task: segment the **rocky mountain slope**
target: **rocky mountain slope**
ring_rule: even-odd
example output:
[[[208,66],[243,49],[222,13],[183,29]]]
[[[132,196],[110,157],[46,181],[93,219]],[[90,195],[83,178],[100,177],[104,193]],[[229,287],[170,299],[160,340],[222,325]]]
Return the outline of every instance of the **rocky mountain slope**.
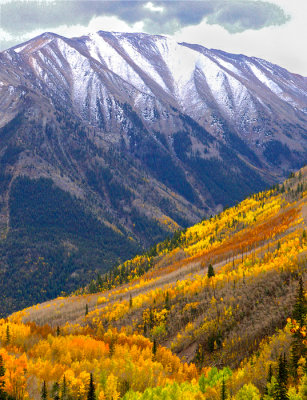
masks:
[[[305,162],[307,153],[306,128],[306,78],[296,75],[263,60],[223,52],[185,43],[177,43],[163,36],[100,32],[85,37],[69,39],[48,32],[0,54],[0,132],[1,184],[0,188],[1,272],[2,282],[18,279],[18,296],[29,302],[54,295],[61,289],[71,289],[88,279],[88,270],[106,270],[112,264],[133,254],[143,245],[148,246],[176,229],[187,226],[215,212],[276,181]],[[49,275],[58,277],[51,289]],[[16,306],[16,298],[7,301],[12,309]],[[21,271],[23,276],[22,285],[16,274]],[[115,243],[121,244],[115,251]]]

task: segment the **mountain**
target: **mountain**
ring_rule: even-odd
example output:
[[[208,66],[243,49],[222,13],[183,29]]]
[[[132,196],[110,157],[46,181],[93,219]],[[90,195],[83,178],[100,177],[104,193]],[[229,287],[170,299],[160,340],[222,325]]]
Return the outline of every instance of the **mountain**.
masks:
[[[63,380],[65,375],[67,393],[73,398],[85,400],[91,372],[96,386],[97,398],[132,400],[161,399],[220,400],[223,386],[232,400],[261,399],[274,400],[278,391],[283,391],[285,399],[305,400],[307,378],[305,361],[307,356],[306,339],[307,296],[305,291],[307,242],[307,166],[282,183],[271,189],[250,196],[240,203],[177,234],[172,238],[156,245],[149,254],[138,256],[114,269],[78,295],[57,298],[18,312],[0,321],[1,354],[7,370],[2,388],[12,394],[20,387],[33,398],[39,398],[44,380],[50,394],[55,382],[60,384],[58,390],[63,393]],[[96,286],[97,293],[88,293]],[[282,367],[287,372],[281,377]]]
[[[306,121],[306,78],[260,59],[231,54],[185,43],[179,43],[162,36],[100,32],[92,35],[69,39],[50,33],[46,33],[0,54],[0,179],[1,280],[4,290],[1,302],[8,311],[55,296],[62,290],[70,291],[85,283],[99,271],[103,271],[162,239],[175,230],[189,226],[207,215],[212,214],[281,179],[291,171],[303,165],[307,158]]]

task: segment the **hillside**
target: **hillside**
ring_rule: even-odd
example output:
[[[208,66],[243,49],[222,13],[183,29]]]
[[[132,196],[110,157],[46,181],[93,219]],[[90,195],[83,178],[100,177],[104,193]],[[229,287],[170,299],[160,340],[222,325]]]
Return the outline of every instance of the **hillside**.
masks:
[[[188,229],[157,245],[146,254],[126,262],[80,291],[81,294],[63,297],[26,309],[12,315],[0,324],[1,350],[6,369],[5,389],[12,394],[17,390],[38,399],[44,380],[52,399],[58,390],[63,397],[63,385],[72,398],[86,399],[89,379],[92,372],[98,399],[110,399],[140,400],[160,398],[171,399],[221,399],[221,392],[225,389],[229,399],[242,400],[277,399],[277,392],[288,393],[290,400],[304,400],[306,393],[306,298],[303,287],[306,276],[307,239],[306,234],[307,212],[307,167],[303,167],[283,184],[251,196],[235,206]],[[100,289],[98,293],[86,293]]]
[[[55,297],[63,291],[70,292],[101,273],[171,235],[176,230],[185,228],[281,180],[303,165],[307,156],[306,127],[306,78],[289,72],[281,67],[257,58],[232,54],[187,43],[178,43],[164,36],[101,32],[92,35],[69,39],[52,33],[45,33],[0,54],[0,274],[4,292],[0,303],[3,315],[23,307]],[[62,202],[66,212],[61,211]]]

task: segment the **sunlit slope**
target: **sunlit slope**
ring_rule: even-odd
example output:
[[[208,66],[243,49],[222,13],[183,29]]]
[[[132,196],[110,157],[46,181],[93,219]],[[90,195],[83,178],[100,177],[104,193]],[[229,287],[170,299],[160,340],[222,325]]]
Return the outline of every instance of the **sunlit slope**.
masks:
[[[92,290],[100,284],[102,288],[113,287],[98,293],[61,298],[24,310],[24,321],[34,321],[39,324],[49,323],[53,326],[71,324],[89,325],[98,329],[104,329],[110,326],[136,331],[167,345],[179,354],[183,351],[190,361],[194,356],[195,346],[211,336],[213,343],[217,339],[221,346],[230,341],[252,323],[256,326],[244,339],[255,347],[264,334],[273,333],[274,329],[282,324],[284,313],[291,304],[293,288],[296,284],[298,274],[304,269],[306,256],[306,242],[302,237],[306,224],[306,168],[275,189],[254,195],[236,206],[226,210],[221,214],[194,226],[177,236],[176,240],[163,242],[150,251],[152,255],[139,256],[123,265],[90,286]],[[208,279],[207,268],[210,263],[214,266],[215,277]],[[119,286],[122,280],[131,281]],[[144,275],[139,276],[145,269],[149,269]],[[85,316],[86,306],[90,312]]]
[[[6,321],[1,319],[0,328],[1,352],[6,368],[6,387],[9,394],[17,389],[35,399],[40,398],[42,382],[46,382],[50,397],[53,384],[58,381],[62,396],[64,375],[71,398],[87,399],[89,373],[93,373],[98,399],[145,400],[159,398],[180,400],[189,399],[220,399],[223,379],[234,400],[251,398],[257,400],[265,391],[270,364],[274,377],[278,375],[278,358],[283,352],[290,361],[294,340],[303,347],[306,326],[293,321],[300,278],[306,277],[307,239],[306,235],[307,211],[307,169],[306,167],[277,188],[254,196],[210,219],[202,222],[151,249],[147,255],[139,256],[114,269],[112,273],[91,283],[86,291],[100,289],[98,293],[88,293],[55,299],[14,314]],[[295,400],[304,400],[304,357],[300,357],[291,371],[287,390],[296,395]],[[212,263],[215,275],[208,277],[208,267]],[[248,391],[254,392],[254,397],[248,397]]]

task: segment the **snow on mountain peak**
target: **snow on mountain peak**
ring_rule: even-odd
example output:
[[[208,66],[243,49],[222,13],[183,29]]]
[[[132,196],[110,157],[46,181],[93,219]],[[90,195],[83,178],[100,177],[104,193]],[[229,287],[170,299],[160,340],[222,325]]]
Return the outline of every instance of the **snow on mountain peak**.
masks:
[[[153,101],[163,103],[166,99],[183,112],[200,121],[210,108],[215,107],[224,118],[230,119],[233,123],[238,124],[238,118],[250,121],[255,120],[255,112],[260,106],[267,108],[268,96],[275,96],[282,102],[293,105],[300,110],[306,109],[306,80],[266,61],[241,55],[233,55],[217,50],[211,50],[201,46],[177,42],[171,38],[164,36],[135,33],[125,33],[100,31],[80,38],[67,39],[49,32],[12,49],[15,53],[27,58],[36,75],[53,87],[57,87],[56,79],[60,79],[60,84],[70,88],[69,90],[81,114],[98,115],[97,101],[105,103],[105,97],[112,87],[120,97],[127,96],[137,108],[147,110],[142,113],[144,119],[153,118]],[[86,111],[89,106],[91,110]]]

